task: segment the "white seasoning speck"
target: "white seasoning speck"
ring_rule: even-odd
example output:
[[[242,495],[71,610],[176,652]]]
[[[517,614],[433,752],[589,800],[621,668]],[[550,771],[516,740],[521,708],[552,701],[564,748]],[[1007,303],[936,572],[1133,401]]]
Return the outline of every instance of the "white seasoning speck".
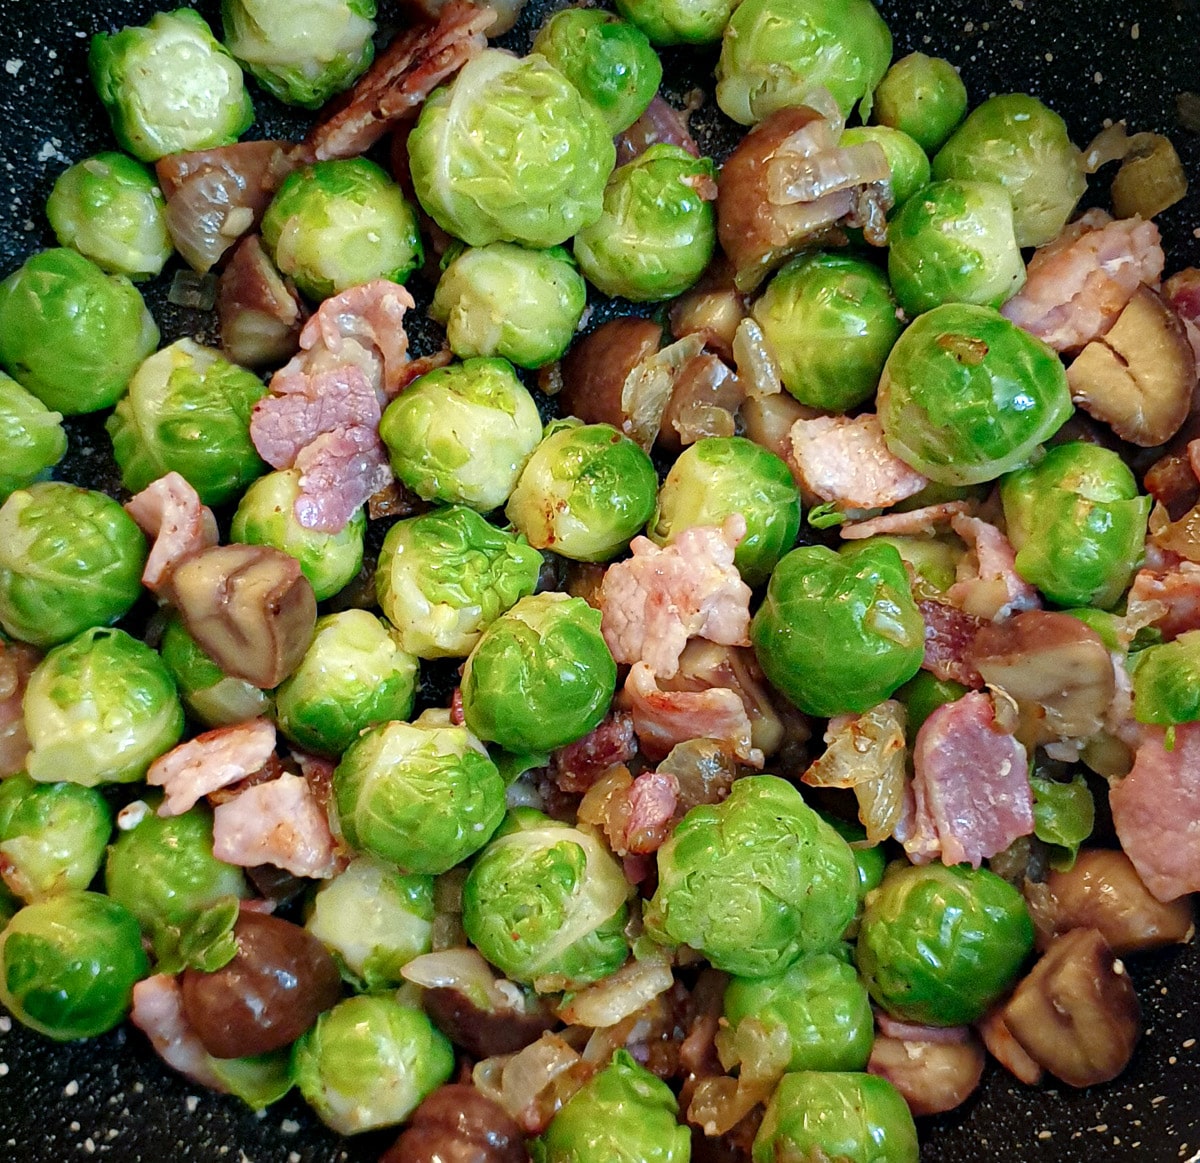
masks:
[[[185,1098],[185,1107],[189,1113],[194,1113],[198,1107],[199,1103],[199,1099],[198,1096],[190,1095]]]
[[[63,1094],[67,1097],[75,1097],[79,1092],[79,1085],[77,1081],[71,1080],[64,1088]]]
[[[10,59],[5,62],[5,70],[11,76],[16,77],[25,63],[22,59]]]
[[[1044,58],[1047,63],[1053,62],[1054,58],[1054,54],[1051,52],[1047,52],[1044,54]]]
[[[290,1119],[286,1119],[281,1122],[280,1128],[283,1134],[290,1135],[296,1134],[300,1128],[299,1124],[294,1120]]]
[[[1043,1141],[1052,1138],[1053,1132],[1044,1129],[1038,1132],[1038,1139]]]
[[[0,1016],[0,1033],[7,1033],[11,1031],[12,1027],[11,1017],[6,1016]]]
[[[0,1062],[0,1077],[8,1076],[9,1071],[9,1067],[7,1063]]]
[[[289,1153],[288,1159],[288,1163],[301,1163],[301,1155],[297,1152],[293,1151]]]
[[[77,1121],[72,1121],[69,1125],[69,1130],[73,1132],[78,1132],[81,1128],[81,1124]]]
[[[129,831],[137,827],[145,818],[150,811],[149,805],[144,801],[139,799],[128,804],[119,811],[116,818],[116,823],[119,830],[124,831]]]
[[[84,1149],[90,1154],[95,1153],[96,1148],[94,1140],[90,1137],[89,1137],[84,1140]]]
[[[1130,31],[1131,39],[1138,40],[1140,36],[1140,26],[1136,21],[1131,27]]]
[[[1094,83],[1099,84],[1103,82],[1103,75],[1100,71],[1096,71],[1093,75],[1093,79]]]

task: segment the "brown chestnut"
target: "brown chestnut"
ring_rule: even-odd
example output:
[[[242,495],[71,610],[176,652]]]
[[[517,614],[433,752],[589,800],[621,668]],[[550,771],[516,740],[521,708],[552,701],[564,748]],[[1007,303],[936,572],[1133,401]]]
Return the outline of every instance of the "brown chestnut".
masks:
[[[440,1087],[427,1097],[413,1114],[410,1125],[381,1159],[379,1163],[527,1163],[528,1157],[521,1129],[501,1106],[471,1085],[452,1084]]]
[[[562,361],[561,367],[563,383],[561,402],[564,412],[578,417],[586,423],[608,423],[621,430],[629,418],[621,399],[626,380],[638,364],[659,350],[663,334],[662,328],[655,322],[637,317],[621,317],[607,322],[574,344]]]

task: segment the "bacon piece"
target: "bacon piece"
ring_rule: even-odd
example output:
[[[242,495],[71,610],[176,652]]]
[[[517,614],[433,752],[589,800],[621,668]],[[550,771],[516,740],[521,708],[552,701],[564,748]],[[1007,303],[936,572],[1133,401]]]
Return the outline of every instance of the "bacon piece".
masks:
[[[23,769],[30,748],[25,726],[23,699],[29,677],[41,659],[41,653],[32,646],[18,642],[7,642],[0,638],[0,777],[15,774]]]
[[[273,722],[260,718],[241,724],[213,729],[177,746],[151,763],[147,776],[148,784],[164,788],[165,796],[157,814],[164,817],[180,815],[189,810],[202,797],[246,778],[264,766],[274,753],[276,731]]]
[[[301,470],[300,490],[294,505],[296,517],[303,527],[329,533],[339,533],[354,514],[371,496],[389,485],[393,477],[386,451],[376,430],[359,425],[322,434],[297,456],[296,467]]]
[[[249,368],[277,365],[296,353],[305,316],[303,304],[295,287],[278,272],[263,247],[259,235],[249,235],[238,244],[220,277],[216,300],[222,352],[232,361]]]
[[[628,712],[614,711],[595,728],[581,739],[558,749],[551,755],[550,776],[562,791],[574,794],[584,794],[610,767],[628,762],[638,753],[632,717]]]
[[[937,600],[919,600],[917,605],[925,624],[925,650],[922,667],[943,681],[950,680],[972,688],[983,688],[984,681],[968,658],[970,648],[980,627],[987,624],[987,620]]]
[[[1187,561],[1181,561],[1160,570],[1145,568],[1136,573],[1128,595],[1128,609],[1131,614],[1140,606],[1156,602],[1161,609],[1153,611],[1148,623],[1160,629],[1165,640],[1172,640],[1187,631],[1200,629],[1200,565]]]
[[[153,543],[142,574],[142,583],[155,594],[160,593],[180,560],[218,544],[218,530],[213,512],[201,503],[199,496],[191,484],[176,472],[170,472],[154,481],[125,504],[124,508]]]
[[[971,1037],[971,1030],[969,1026],[936,1027],[904,1022],[893,1018],[881,1010],[876,1010],[874,1015],[877,1027],[884,1036],[902,1041],[953,1044],[967,1042]]]
[[[629,854],[647,854],[658,850],[670,835],[670,826],[675,814],[681,785],[676,776],[667,772],[645,772],[634,780],[627,793],[629,808],[624,847]]]
[[[844,523],[839,528],[840,537],[849,540],[865,539],[876,535],[891,536],[933,536],[938,524],[948,524],[956,516],[970,513],[970,504],[964,501],[952,501],[926,506],[906,512],[895,512],[864,520]]]
[[[162,1060],[176,1071],[200,1085],[224,1093],[229,1089],[213,1069],[212,1060],[188,1022],[184,1011],[181,986],[176,978],[163,974],[155,974],[136,983],[133,988],[130,1019],[147,1037]]]
[[[688,128],[687,113],[677,110],[657,94],[641,116],[616,138],[617,166],[624,165],[638,157],[655,144],[671,144],[682,148],[695,157],[700,157],[700,151]]]
[[[515,24],[528,0],[489,0],[489,3],[479,5],[492,10],[496,13],[496,21],[488,30],[488,38],[495,38],[510,30]],[[405,6],[414,10],[430,21],[435,21],[450,0],[405,0]]]
[[[1024,581],[1016,572],[1014,551],[1006,536],[994,526],[978,518],[961,514],[951,518],[951,527],[967,544],[970,550],[957,565],[957,581],[946,591],[947,600],[965,612],[989,620],[1001,620],[1018,611],[1039,608],[1041,604],[1036,588]]]
[[[1183,323],[1190,343],[1198,363],[1200,363],[1200,269],[1188,268],[1171,276],[1163,285],[1162,292],[1167,302],[1176,312]]]

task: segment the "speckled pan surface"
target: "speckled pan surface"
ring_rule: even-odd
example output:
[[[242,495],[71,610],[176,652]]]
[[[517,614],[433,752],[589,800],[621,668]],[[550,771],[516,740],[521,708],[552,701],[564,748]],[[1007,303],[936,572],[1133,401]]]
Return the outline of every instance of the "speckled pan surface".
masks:
[[[1200,263],[1200,138],[1179,127],[1174,102],[1180,89],[1200,89],[1200,0],[886,0],[880,5],[895,35],[897,56],[915,48],[945,56],[961,67],[974,103],[993,92],[1028,90],[1066,116],[1076,140],[1083,144],[1109,119],[1126,117],[1132,128],[1168,131],[1181,152],[1196,192],[1162,217],[1170,270]],[[294,1095],[258,1118],[236,1102],[202,1092],[162,1067],[139,1034],[122,1031],[92,1042],[56,1047],[4,1019],[0,1023],[0,1161],[54,1163],[94,1156],[127,1163],[197,1160],[201,1163],[366,1163],[377,1158],[389,1136],[340,1140],[323,1129]],[[1141,1161],[1200,1160],[1200,955],[1195,944],[1131,963],[1148,1029],[1129,1071],[1111,1086],[1080,1092],[1023,1088],[992,1067],[981,1090],[962,1110],[924,1126],[922,1159],[930,1163]],[[92,32],[143,21],[157,6],[150,0],[0,0],[0,168],[4,198],[0,219],[0,275],[6,274],[34,249],[52,243],[42,210],[51,183],[68,163],[111,142],[84,72],[87,39]],[[101,488],[114,481],[105,436],[94,422],[74,422],[66,476]],[[669,52],[665,56],[669,95],[677,98],[710,76],[716,53]],[[720,158],[734,140],[732,129],[710,102],[693,119],[703,146]],[[160,289],[151,299],[169,337],[211,329],[208,317],[167,307]],[[263,97],[261,135],[297,133],[297,124]],[[536,0],[509,42],[519,48],[550,6]],[[391,0],[380,0],[385,19],[393,10]]]

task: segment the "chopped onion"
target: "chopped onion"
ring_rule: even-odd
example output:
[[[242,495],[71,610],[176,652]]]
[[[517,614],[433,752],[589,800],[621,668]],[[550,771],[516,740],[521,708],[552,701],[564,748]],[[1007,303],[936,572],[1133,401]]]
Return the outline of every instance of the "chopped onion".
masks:
[[[1180,158],[1170,140],[1158,134],[1139,134],[1130,140],[1130,149],[1113,181],[1112,192],[1114,211],[1119,218],[1138,217],[1150,219],[1186,196],[1188,184]]]
[[[517,1054],[489,1058],[477,1063],[472,1072],[473,1083],[482,1093],[503,1107],[528,1135],[538,1134],[548,1125],[554,1114],[587,1080],[594,1068],[582,1060],[580,1054],[558,1035],[547,1033]]]
[[[492,1011],[513,1011],[523,1007],[523,994],[502,988],[492,969],[476,949],[464,947],[456,947],[418,956],[402,967],[401,973],[406,980],[427,989],[444,988],[456,990],[473,1001],[479,1008]],[[514,1006],[514,998],[520,1002]]]
[[[886,700],[858,716],[848,716],[835,728],[833,721],[826,735],[827,749],[802,775],[802,780],[811,786],[846,788],[853,787],[870,780],[903,776],[906,756],[905,724],[906,709],[895,700]]]
[[[168,301],[176,306],[204,311],[211,311],[216,303],[217,285],[217,277],[211,274],[200,274],[190,269],[181,269],[176,272],[168,293]]]
[[[599,1028],[611,1027],[640,1010],[656,997],[670,989],[674,982],[671,961],[665,951],[657,950],[641,960],[633,959],[615,973],[573,995],[558,1011],[558,1016],[568,1024]]]
[[[688,335],[652,354],[638,363],[627,376],[622,388],[621,399],[621,411],[628,419],[625,426],[626,433],[645,449],[649,449],[656,438],[679,371],[687,361],[700,354],[703,349],[703,339],[696,335]]]

